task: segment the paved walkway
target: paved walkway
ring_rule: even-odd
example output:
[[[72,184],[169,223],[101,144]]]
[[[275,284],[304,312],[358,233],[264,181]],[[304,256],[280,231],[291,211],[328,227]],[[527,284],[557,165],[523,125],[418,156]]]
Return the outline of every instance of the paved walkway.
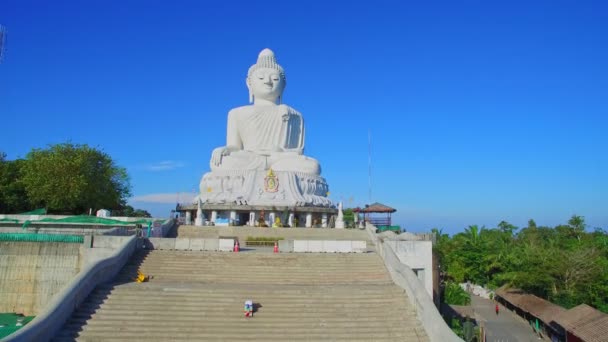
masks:
[[[471,294],[471,304],[473,307],[477,321],[486,328],[486,342],[537,342],[542,340],[538,336],[533,333],[531,327],[515,314],[499,304],[499,316],[495,312],[495,302]]]

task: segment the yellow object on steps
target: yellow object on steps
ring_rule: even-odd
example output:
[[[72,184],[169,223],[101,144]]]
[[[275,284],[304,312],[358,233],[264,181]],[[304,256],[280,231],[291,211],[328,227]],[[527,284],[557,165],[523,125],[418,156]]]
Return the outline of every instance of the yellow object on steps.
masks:
[[[149,276],[147,276],[140,271],[137,272],[137,277],[135,279],[136,282],[140,283],[147,282],[149,280]]]

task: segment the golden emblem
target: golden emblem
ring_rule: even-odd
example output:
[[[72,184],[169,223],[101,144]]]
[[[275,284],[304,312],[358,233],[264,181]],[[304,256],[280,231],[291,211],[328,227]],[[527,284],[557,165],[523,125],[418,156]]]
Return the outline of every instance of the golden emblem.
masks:
[[[278,179],[273,172],[272,169],[269,169],[267,175],[264,179],[264,188],[266,192],[277,192],[278,190],[279,184],[279,180]]]

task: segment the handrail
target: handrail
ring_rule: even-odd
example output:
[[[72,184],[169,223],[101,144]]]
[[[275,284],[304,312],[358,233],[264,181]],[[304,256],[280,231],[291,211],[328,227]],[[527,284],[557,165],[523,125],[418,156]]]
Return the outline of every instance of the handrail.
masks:
[[[428,293],[420,282],[411,268],[401,262],[393,250],[391,246],[380,241],[374,231],[375,227],[371,224],[367,224],[366,229],[379,254],[382,258],[392,278],[394,283],[402,288],[406,291],[409,300],[416,310],[417,316],[429,337],[430,341],[437,342],[463,341],[448,326],[438,311]]]

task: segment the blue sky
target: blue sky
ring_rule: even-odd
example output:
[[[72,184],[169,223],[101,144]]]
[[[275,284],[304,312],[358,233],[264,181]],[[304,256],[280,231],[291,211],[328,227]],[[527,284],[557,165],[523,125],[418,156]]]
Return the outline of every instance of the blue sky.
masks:
[[[334,201],[343,200],[346,207],[368,204],[368,131],[372,142],[372,202],[379,201],[396,208],[395,222],[414,232],[437,227],[454,233],[472,224],[494,227],[502,219],[522,227],[531,217],[540,225],[564,224],[572,214],[583,215],[590,227],[608,227],[608,5],[602,1],[399,1],[350,2],[159,1],[5,1],[0,2],[0,23],[9,30],[4,59],[0,67],[0,148],[11,159],[24,157],[30,149],[67,141],[100,147],[129,171],[133,188],[133,205],[165,217],[176,201],[189,197],[208,168],[212,149],[225,144],[227,110],[247,103],[246,72],[263,48],[272,48],[288,77],[283,101],[303,113],[307,125],[306,154],[320,161]]]

